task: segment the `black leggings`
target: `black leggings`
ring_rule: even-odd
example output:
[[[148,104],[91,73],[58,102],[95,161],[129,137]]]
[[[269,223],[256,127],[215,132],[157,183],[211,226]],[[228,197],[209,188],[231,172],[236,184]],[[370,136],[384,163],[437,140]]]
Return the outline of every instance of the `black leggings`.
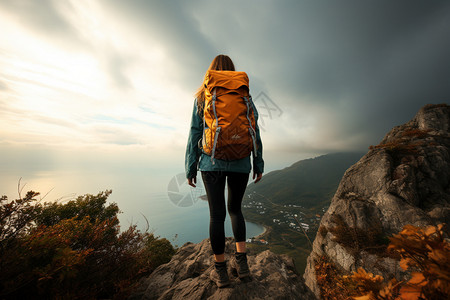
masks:
[[[249,173],[244,173],[220,171],[202,171],[202,177],[206,191],[209,205],[210,215],[210,224],[209,229],[211,246],[214,254],[223,254],[225,246],[225,236],[224,223],[226,215],[225,200],[225,184],[226,178],[228,185],[228,201],[227,205],[229,214],[231,219],[232,228],[236,243],[245,241],[246,237],[246,230],[245,221],[241,209],[241,205],[248,181]]]

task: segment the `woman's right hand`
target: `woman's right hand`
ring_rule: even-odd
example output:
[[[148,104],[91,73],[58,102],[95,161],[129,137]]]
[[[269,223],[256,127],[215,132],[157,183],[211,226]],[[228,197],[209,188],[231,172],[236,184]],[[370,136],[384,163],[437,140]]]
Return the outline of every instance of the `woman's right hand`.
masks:
[[[262,173],[253,173],[253,179],[255,180],[254,182],[255,184],[260,181],[262,177]],[[256,181],[255,179],[256,177]]]
[[[188,178],[188,184],[193,187],[196,187],[196,177],[192,177],[194,178]]]

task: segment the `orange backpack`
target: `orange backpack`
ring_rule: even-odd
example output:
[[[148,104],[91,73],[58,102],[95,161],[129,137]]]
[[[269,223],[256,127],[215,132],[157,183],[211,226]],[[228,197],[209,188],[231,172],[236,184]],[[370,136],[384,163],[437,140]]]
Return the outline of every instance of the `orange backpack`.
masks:
[[[245,72],[229,71],[220,71],[210,70],[206,73],[204,82],[205,90],[205,100],[204,107],[202,149],[204,153],[211,155],[211,160],[214,165],[214,158],[222,159],[227,161],[239,159],[249,156],[253,150],[256,157],[256,144],[255,119],[251,97],[249,93],[249,80]]]

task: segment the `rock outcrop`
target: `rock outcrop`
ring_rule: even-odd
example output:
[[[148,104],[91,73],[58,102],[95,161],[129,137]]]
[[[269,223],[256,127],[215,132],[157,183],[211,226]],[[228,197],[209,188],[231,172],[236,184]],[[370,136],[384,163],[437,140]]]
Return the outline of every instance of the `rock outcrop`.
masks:
[[[332,200],[328,210],[321,220],[319,231],[313,244],[313,250],[308,259],[307,266],[304,276],[307,286],[320,298],[320,292],[316,281],[315,268],[316,261],[324,257],[343,272],[354,271],[361,267],[370,272],[381,275],[387,279],[395,277],[400,281],[409,275],[403,272],[397,261],[387,255],[385,250],[389,237],[398,232],[407,224],[418,226],[436,225],[440,223],[450,224],[450,106],[442,104],[440,105],[428,105],[422,108],[412,120],[405,124],[394,128],[387,134],[378,146],[372,146],[367,154],[357,163],[347,170]]]
[[[268,250],[254,255],[249,252],[248,261],[250,269],[252,275],[250,279],[242,280],[238,279],[236,272],[229,267],[229,272],[232,285],[220,289],[208,278],[213,268],[212,253],[208,238],[197,244],[189,243],[182,246],[173,257],[169,263],[160,266],[147,278],[142,281],[140,286],[129,299],[222,299],[299,299],[312,300],[316,297],[308,290],[302,278],[296,273],[293,261],[288,256],[274,254]],[[227,237],[225,253],[232,253],[234,248],[232,239]]]

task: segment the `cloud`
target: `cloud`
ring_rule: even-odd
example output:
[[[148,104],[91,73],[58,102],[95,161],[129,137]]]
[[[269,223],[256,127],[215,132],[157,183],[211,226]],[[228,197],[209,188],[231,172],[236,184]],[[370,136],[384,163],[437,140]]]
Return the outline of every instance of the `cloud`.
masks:
[[[48,94],[33,97],[42,103],[38,110],[46,103],[55,111],[47,110],[46,118],[34,119],[46,126],[64,127],[58,121],[65,118],[78,125],[68,130],[79,142],[136,145],[152,144],[183,149],[187,134],[194,93],[212,59],[219,53],[229,54],[239,70],[248,71],[252,94],[266,93],[282,112],[281,116],[265,119],[263,141],[268,151],[305,152],[325,152],[366,149],[371,144],[376,144],[389,129],[412,118],[419,108],[428,103],[448,102],[450,95],[450,23],[450,2],[434,0],[432,4],[421,1],[382,1],[366,2],[345,0],[337,2],[326,1],[239,1],[213,2],[204,0],[190,1],[105,0],[64,2],[45,0],[37,4],[33,1],[2,1],[0,5],[11,18],[19,20],[27,34],[22,41],[39,41],[31,53],[56,48],[52,56],[62,51],[58,68],[44,68],[40,63],[33,64],[34,75],[52,77],[54,81],[40,82],[28,72],[24,78],[14,77],[8,71],[0,80],[0,92],[16,101],[14,105],[2,104],[10,109],[19,109],[25,97],[32,97],[34,91],[51,90]],[[0,60],[1,70],[12,70],[12,65],[8,57]],[[15,53],[11,45],[0,45],[2,52]],[[106,115],[110,120],[97,120],[97,115]],[[27,61],[28,57],[19,52],[19,60]],[[25,88],[33,87],[29,93],[23,92]],[[62,104],[52,105],[56,98]],[[51,71],[59,68],[60,73]]]
[[[48,0],[38,2],[30,0],[22,1],[4,1],[0,3],[8,16],[17,21],[30,33],[39,39],[42,44],[47,43],[47,44],[73,54],[82,53],[89,53],[94,56],[105,70],[112,84],[120,88],[130,88],[131,84],[126,71],[128,66],[128,62],[131,61],[131,56],[121,52],[116,46],[113,41],[114,33],[111,22],[114,20],[109,20],[101,15],[102,8],[91,1],[69,1],[65,2]]]
[[[337,2],[306,2],[272,8],[269,18],[265,19],[269,25],[263,28],[265,39],[256,39],[257,51],[250,53],[255,56],[252,62],[261,61],[261,67],[256,75],[265,79],[266,86],[275,101],[287,112],[279,122],[284,122],[284,127],[297,128],[300,133],[304,125],[302,120],[312,114],[318,121],[314,127],[316,137],[325,137],[319,140],[323,149],[332,149],[334,145],[342,145],[341,141],[353,140],[345,145],[349,148],[366,148],[368,142],[377,143],[387,130],[412,118],[419,108],[427,103],[448,102],[450,87],[448,83],[450,76],[450,59],[447,54],[450,50],[450,25],[450,5],[443,1],[430,6],[417,1],[409,2],[402,1],[393,3],[383,2],[364,3],[351,1]],[[307,144],[298,143],[296,149],[316,145],[309,136],[301,136]],[[284,136],[285,141],[296,137],[294,133]],[[294,111],[298,113],[290,117],[289,113]]]
[[[43,36],[53,39],[63,39],[66,41],[75,41],[80,42],[81,38],[76,29],[61,13],[60,1],[47,0],[37,1],[30,0],[16,1],[7,1],[0,1],[0,7],[11,16],[24,25],[34,31],[38,32]]]
[[[7,84],[5,82],[1,81],[0,82],[0,90],[3,90],[4,91],[9,89]]]
[[[128,21],[133,20],[132,24],[130,24],[135,31],[140,32],[142,38],[148,42],[161,46],[167,58],[167,68],[170,72],[174,82],[192,88],[197,86],[211,60],[217,55],[217,51],[200,30],[198,22],[192,15],[192,11],[198,3],[189,3],[180,0],[174,1],[157,1],[133,0],[125,2],[124,1],[107,1],[113,4],[111,8],[118,17]]]

